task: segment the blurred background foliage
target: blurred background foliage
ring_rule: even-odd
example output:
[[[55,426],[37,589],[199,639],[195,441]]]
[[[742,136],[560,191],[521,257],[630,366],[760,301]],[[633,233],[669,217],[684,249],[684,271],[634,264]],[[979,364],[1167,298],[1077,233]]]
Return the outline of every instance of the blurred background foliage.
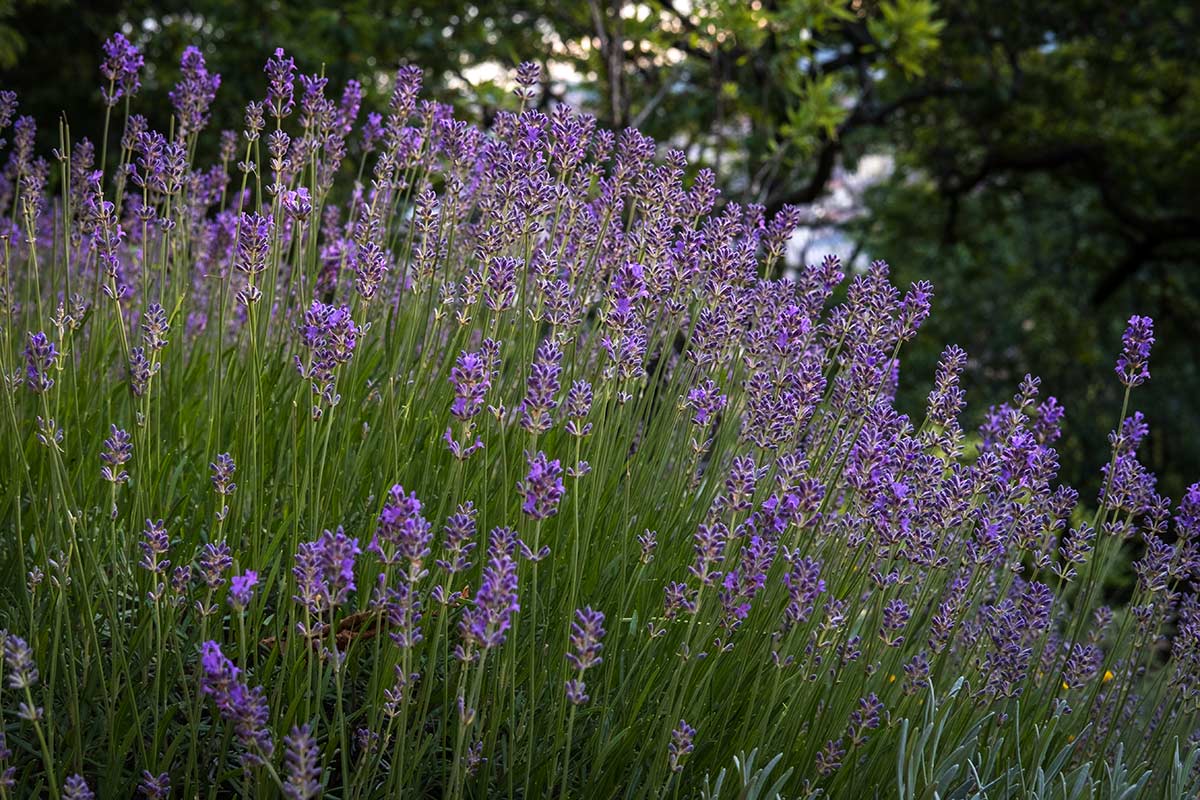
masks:
[[[335,88],[354,76],[381,97],[391,72],[402,62],[422,65],[431,94],[484,121],[511,100],[511,68],[524,59],[546,65],[543,102],[572,101],[612,127],[633,125],[717,171],[728,200],[778,208],[802,204],[806,231],[791,256],[792,266],[831,247],[855,264],[886,257],[901,281],[929,278],[938,289],[935,315],[904,360],[903,406],[918,417],[942,344],[956,341],[972,355],[965,382],[974,415],[1010,396],[1024,372],[1042,375],[1044,392],[1058,396],[1069,412],[1062,449],[1063,477],[1092,498],[1121,396],[1111,370],[1124,320],[1133,312],[1153,315],[1158,324],[1152,381],[1136,397],[1154,431],[1144,457],[1174,498],[1200,471],[1200,7],[1166,0],[1008,0],[570,0],[411,0],[350,0],[331,7],[314,2],[8,0],[0,3],[0,85],[19,91],[22,112],[39,118],[45,147],[56,145],[54,120],[64,113],[74,135],[100,136],[100,44],[114,30],[124,30],[145,52],[149,70],[136,109],[166,128],[167,94],[184,44],[197,43],[223,78],[214,124],[239,129],[244,103],[264,92],[262,65],[274,46],[285,46],[305,72],[325,71]]]

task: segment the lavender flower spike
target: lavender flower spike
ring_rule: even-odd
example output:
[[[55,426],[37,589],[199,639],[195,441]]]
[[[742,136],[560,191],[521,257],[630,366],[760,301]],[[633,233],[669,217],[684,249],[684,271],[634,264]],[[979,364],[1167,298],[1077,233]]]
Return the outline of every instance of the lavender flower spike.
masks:
[[[26,364],[26,384],[30,390],[36,393],[44,393],[54,385],[55,381],[50,376],[50,371],[54,365],[58,355],[57,349],[44,332],[29,333],[24,353]]]
[[[184,138],[202,129],[208,122],[210,108],[221,82],[220,75],[209,73],[202,53],[193,45],[185,49],[181,62],[181,79],[170,92],[169,96],[180,124],[179,135]]]
[[[113,108],[120,99],[132,97],[140,87],[140,72],[144,65],[144,58],[135,46],[121,33],[117,31],[103,45],[105,58],[101,65],[101,74],[109,83],[111,87],[103,87],[101,91],[106,107]]]
[[[544,452],[539,451],[535,456],[527,456],[529,471],[525,480],[519,487],[519,492],[524,498],[523,511],[535,520],[545,519],[556,514],[565,489],[561,476],[562,468],[559,460],[548,460]]]
[[[95,800],[96,796],[82,776],[78,774],[74,774],[66,778],[63,787],[62,795],[63,800]]]
[[[694,750],[694,737],[697,731],[682,718],[676,727],[672,730],[670,742],[668,746],[668,758],[669,766],[672,772],[679,772],[683,770],[685,757]]]
[[[584,671],[603,662],[599,652],[604,648],[601,640],[605,634],[603,623],[605,618],[603,613],[587,607],[575,611],[575,620],[571,626],[570,640],[571,651],[565,654],[565,658],[577,672],[577,678],[566,681],[566,694],[569,701],[576,705],[581,705],[590,699],[585,692],[586,687],[582,678]]]
[[[114,425],[110,425],[111,436],[103,441],[104,449],[100,457],[102,463],[101,474],[103,479],[117,485],[125,483],[129,480],[129,473],[122,467],[131,459],[133,450],[131,436],[126,431],[119,429]]]
[[[320,765],[320,752],[310,726],[306,724],[292,728],[290,734],[284,738],[285,749],[284,754],[284,794],[290,800],[311,800],[320,796],[321,792],[320,776],[322,771]]]
[[[1150,376],[1148,364],[1151,348],[1155,341],[1153,334],[1153,320],[1149,317],[1135,315],[1130,317],[1127,327],[1122,338],[1123,350],[1117,361],[1115,370],[1122,383],[1130,388],[1138,386],[1145,382]]]
[[[164,772],[156,776],[148,771],[142,771],[143,778],[139,786],[139,792],[148,800],[167,800],[170,793],[171,785],[169,773]]]
[[[274,742],[268,726],[269,712],[262,687],[249,688],[240,678],[241,671],[223,654],[219,645],[211,640],[202,644],[201,669],[201,687],[204,693],[213,698],[221,716],[235,725],[235,733],[248,751],[243,757],[248,764],[256,764],[265,759],[269,759],[274,750]]]

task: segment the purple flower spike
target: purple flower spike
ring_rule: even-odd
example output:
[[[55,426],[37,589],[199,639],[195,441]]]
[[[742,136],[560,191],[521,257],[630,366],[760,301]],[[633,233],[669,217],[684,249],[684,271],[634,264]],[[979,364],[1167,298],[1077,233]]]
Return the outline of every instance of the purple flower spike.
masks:
[[[29,333],[24,353],[26,364],[26,384],[30,390],[36,393],[44,393],[52,387],[55,382],[50,376],[50,371],[53,367],[57,358],[58,352],[54,343],[50,341],[44,332]]]
[[[569,419],[566,428],[571,435],[580,438],[589,435],[593,426],[585,421],[590,413],[593,400],[593,393],[592,386],[586,381],[579,380],[573,383],[567,395],[565,410]]]
[[[406,494],[403,487],[398,484],[391,488],[388,501],[381,512],[378,521],[378,531],[367,548],[368,552],[376,554],[385,566],[407,562],[409,580],[418,580],[428,573],[422,566],[424,559],[431,553],[432,526],[421,514],[422,505],[415,493]]]
[[[566,694],[570,702],[577,706],[587,702],[589,698],[585,691],[586,687],[582,677],[584,671],[603,662],[599,652],[603,649],[601,640],[605,634],[603,626],[604,614],[587,607],[575,611],[575,620],[571,626],[570,640],[571,651],[565,654],[565,658],[578,673],[577,678],[566,681]]]
[[[112,87],[102,87],[102,94],[105,104],[110,108],[114,107],[120,99],[132,97],[140,89],[140,72],[144,65],[144,58],[134,45],[133,46],[123,34],[116,32],[103,45],[105,56],[100,68],[102,75]]]
[[[274,750],[274,742],[269,727],[269,711],[262,687],[249,688],[240,678],[241,671],[223,654],[219,645],[211,640],[202,644],[201,665],[201,686],[204,693],[212,697],[221,716],[235,725],[235,733],[248,752],[242,756],[248,765],[254,765],[270,758]]]
[[[208,122],[210,108],[221,82],[220,75],[209,73],[202,53],[195,46],[190,46],[184,51],[181,61],[181,79],[168,94],[180,124],[179,133],[182,139],[201,130]]]
[[[535,62],[526,61],[520,64],[517,69],[516,80],[519,87],[513,92],[526,103],[533,100],[536,94],[535,88],[541,79],[541,66]]]
[[[241,305],[250,305],[258,301],[262,295],[261,290],[254,281],[266,268],[273,228],[272,218],[256,214],[242,214],[240,219],[240,231],[234,263],[236,269],[246,275],[251,281],[245,288],[237,293],[236,298]]]
[[[883,610],[883,620],[879,635],[882,641],[890,647],[899,647],[904,641],[904,636],[899,634],[907,624],[911,616],[911,612],[907,604],[902,599],[894,599],[886,604]]]
[[[1153,333],[1153,320],[1149,317],[1135,315],[1130,317],[1128,324],[1122,338],[1123,350],[1117,361],[1115,370],[1122,383],[1130,388],[1138,386],[1145,382],[1150,376],[1148,365],[1151,348],[1155,341]]]
[[[474,539],[476,531],[476,510],[471,500],[459,505],[455,513],[448,518],[444,527],[445,538],[443,544],[444,557],[435,560],[435,564],[452,575],[464,572],[471,567],[470,555],[476,546]]]
[[[576,620],[572,623],[570,641],[573,651],[565,656],[575,669],[584,670],[601,663],[602,659],[599,654],[603,647],[600,641],[606,633],[603,627],[605,616],[602,612],[593,610],[590,606],[582,609],[577,609],[575,614]]]
[[[875,694],[872,693],[866,697],[860,699],[858,709],[851,713],[849,720],[849,736],[851,747],[859,747],[866,743],[867,739],[866,732],[880,727],[883,704]]]
[[[147,308],[142,320],[143,340],[146,348],[152,351],[160,351],[166,347],[168,343],[166,336],[170,330],[167,313],[159,303],[151,303]]]
[[[697,731],[682,718],[676,727],[672,730],[670,742],[668,746],[668,759],[670,770],[675,773],[683,770],[686,756],[694,750],[694,738]]]
[[[232,567],[233,562],[229,546],[224,542],[206,544],[202,549],[199,559],[199,567],[203,578],[210,589],[214,590],[220,587],[224,581],[224,573]]]
[[[449,380],[454,390],[455,398],[451,406],[451,414],[461,420],[470,420],[482,410],[486,394],[491,384],[491,370],[490,361],[480,352],[463,352],[459,356],[455,365],[451,370]]]
[[[311,726],[307,723],[301,726],[292,728],[290,734],[284,738],[285,749],[284,754],[284,794],[290,800],[311,800],[319,796],[321,792],[320,776],[322,771],[320,765],[320,752],[315,739],[312,735]]]
[[[297,594],[294,599],[304,605],[312,615],[318,617],[344,603],[355,589],[354,568],[356,556],[361,553],[357,539],[350,539],[340,526],[335,532],[325,531],[316,542],[302,543],[295,556],[295,565],[293,572],[297,582]]]
[[[517,566],[508,547],[503,544],[507,540],[504,529],[493,530],[488,563],[484,570],[481,584],[470,607],[464,613],[458,625],[465,644],[456,647],[456,656],[462,660],[474,659],[474,648],[491,649],[504,643],[507,630],[511,627],[512,617],[520,608],[518,600]]]
[[[523,511],[535,520],[541,520],[556,514],[565,489],[561,476],[563,471],[559,459],[549,460],[544,452],[540,451],[532,457],[528,456],[529,472],[525,480],[519,487],[519,492],[524,498]]]
[[[84,778],[78,774],[73,774],[65,779],[62,795],[63,800],[95,800],[95,795],[88,785]]]
[[[788,590],[789,602],[785,609],[783,628],[785,632],[790,630],[793,626],[807,622],[814,611],[816,600],[826,589],[825,581],[820,578],[821,563],[809,557],[802,558],[785,550],[785,557],[790,566],[784,576],[784,583]]]
[[[701,427],[707,426],[724,409],[727,402],[727,396],[720,393],[716,384],[712,380],[708,380],[690,391],[687,397],[686,406],[692,413],[692,423]]]
[[[267,99],[266,104],[274,117],[281,119],[290,115],[294,107],[294,78],[296,67],[294,59],[286,56],[284,48],[277,48],[274,52],[273,57],[268,60],[264,68],[269,80]]]
[[[35,686],[39,679],[39,673],[31,649],[24,638],[0,630],[0,638],[3,642],[3,652],[4,660],[8,670],[7,677],[7,684],[11,689],[22,690]]]
[[[816,766],[819,773],[823,776],[830,776],[842,766],[842,760],[846,753],[846,748],[840,739],[838,740],[829,740],[817,755]]]
[[[170,561],[159,558],[168,552],[169,544],[169,538],[163,520],[156,521],[147,520],[140,547],[144,553],[139,565],[155,576],[164,573],[170,568]]]
[[[101,472],[103,479],[114,484],[123,484],[129,480],[129,473],[122,468],[131,458],[133,449],[131,435],[111,424],[110,428],[111,436],[103,441],[104,449],[100,457],[102,463]]]
[[[301,376],[312,381],[312,392],[330,406],[335,406],[341,399],[336,390],[336,368],[350,361],[357,346],[360,329],[351,317],[349,307],[344,305],[340,307],[314,300],[304,316],[300,331],[302,342],[308,358],[295,357],[295,363]],[[314,406],[313,416],[318,419],[322,413],[319,407]]]
[[[729,528],[724,524],[719,522],[712,525],[700,524],[694,538],[695,563],[688,568],[690,573],[699,579],[702,584],[709,585],[715,583],[720,577],[722,573],[713,569],[724,560],[724,553],[729,537]]]
[[[223,497],[232,495],[236,491],[237,485],[232,481],[236,468],[236,464],[229,453],[224,453],[217,456],[214,462],[210,463],[211,477],[215,492]]]
[[[130,350],[129,367],[129,377],[131,390],[135,397],[140,397],[144,396],[149,387],[150,381],[158,371],[160,365],[147,358],[144,347],[135,347]]]
[[[139,785],[139,792],[148,800],[167,800],[170,793],[171,785],[169,773],[164,772],[156,776],[148,771],[143,771],[142,780]]]
[[[527,384],[527,393],[520,407],[522,428],[531,433],[539,434],[549,430],[552,424],[552,414],[557,406],[555,396],[559,390],[560,383],[562,351],[553,338],[547,338],[537,347]]]

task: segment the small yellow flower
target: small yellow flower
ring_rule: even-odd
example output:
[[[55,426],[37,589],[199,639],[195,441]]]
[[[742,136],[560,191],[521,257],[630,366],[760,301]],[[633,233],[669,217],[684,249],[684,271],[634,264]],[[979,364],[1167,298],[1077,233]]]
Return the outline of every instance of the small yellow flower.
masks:
[[[1107,669],[1103,677],[1103,682],[1109,682],[1115,677],[1113,672]]]
[[[1067,682],[1063,680],[1062,687],[1064,690],[1068,690],[1071,688]]]
[[[893,675],[889,675],[889,683],[894,683],[896,679],[896,675],[892,674]]]
[[[1074,743],[1075,739],[1074,735],[1068,735],[1067,739],[1069,743]]]

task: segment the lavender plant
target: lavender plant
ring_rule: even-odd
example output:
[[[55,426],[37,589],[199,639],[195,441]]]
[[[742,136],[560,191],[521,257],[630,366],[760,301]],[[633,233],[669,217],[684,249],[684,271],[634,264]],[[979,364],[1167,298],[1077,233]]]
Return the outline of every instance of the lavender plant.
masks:
[[[221,83],[195,47],[184,52],[171,128],[155,132],[135,110],[143,57],[119,34],[104,49],[104,142],[73,141],[64,123],[50,158],[35,154],[33,121],[0,93],[0,120],[13,128],[0,196],[4,448],[0,448],[0,624],[4,625],[0,796],[104,797],[715,796],[740,776],[743,795],[810,797],[1194,797],[1200,689],[1200,484],[1174,507],[1136,457],[1148,423],[1129,404],[1149,373],[1152,321],[1133,317],[1114,371],[1126,388],[1099,497],[1081,499],[1056,479],[1063,408],[1029,376],[976,433],[961,427],[963,351],[947,347],[920,422],[893,408],[901,351],[930,313],[931,286],[892,287],[883,261],[851,274],[832,256],[786,280],[768,280],[797,216],[719,200],[714,177],[633,130],[613,134],[565,105],[536,110],[537,68],[521,65],[514,108],[481,130],[420,96],[421,71],[400,69],[386,111],[360,116],[363,88],[351,82],[340,96],[278,49],[265,64],[266,98],[247,103],[244,131],[211,133],[206,124]],[[1134,595],[1112,609],[1104,580],[1132,558]],[[219,137],[216,163],[194,161]]]

